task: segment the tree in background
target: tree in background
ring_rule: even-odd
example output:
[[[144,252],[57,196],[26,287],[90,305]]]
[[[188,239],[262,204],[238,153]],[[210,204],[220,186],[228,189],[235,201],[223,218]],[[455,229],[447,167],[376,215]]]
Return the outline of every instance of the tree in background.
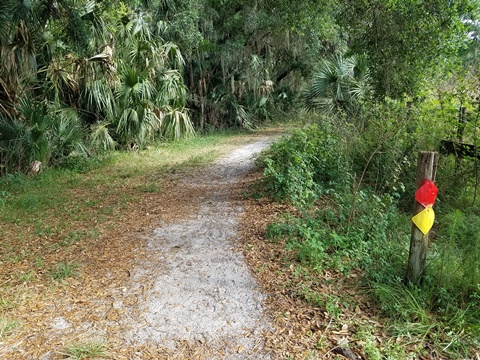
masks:
[[[194,111],[197,127],[202,128],[206,126],[237,126],[250,127],[271,117],[274,111],[292,104],[298,97],[305,76],[309,76],[314,65],[321,53],[325,53],[326,44],[335,37],[334,27],[327,2],[306,1],[294,6],[289,1],[242,1],[232,0],[222,1],[198,0],[187,3],[179,2],[175,5],[176,13],[169,8],[165,13],[172,25],[171,29],[175,34],[175,41],[184,46],[187,62],[185,78],[191,93],[190,105]]]
[[[343,2],[338,6],[336,18],[337,22],[342,28],[348,44],[354,54],[367,54],[377,95],[398,98],[405,94],[414,96],[417,92],[422,81],[431,74],[436,65],[442,65],[450,60],[465,44],[466,26],[463,20],[471,17],[476,9],[475,2],[467,0],[453,1],[436,0],[430,1],[396,1],[376,0],[352,1],[348,0]]]
[[[75,127],[86,129],[87,136],[76,140],[104,149],[131,144],[142,145],[157,138],[177,139],[192,135],[194,131],[186,108],[187,94],[182,75],[184,61],[180,49],[165,36],[166,22],[156,17],[158,3],[120,2],[114,6],[108,2],[89,0],[69,0],[55,1],[43,0],[29,1],[8,0],[0,4],[0,156],[2,171],[25,170],[32,161],[39,161],[46,165],[56,162],[62,157],[69,155],[64,148],[56,153],[56,147],[49,145],[48,157],[29,150],[35,144],[29,144],[21,131],[46,131],[42,138],[47,142],[54,142],[53,137],[45,133],[61,128],[61,117],[54,115],[68,112],[70,120],[76,119]],[[39,126],[25,118],[23,110],[27,101],[35,110],[49,126]],[[13,147],[18,156],[11,155]]]

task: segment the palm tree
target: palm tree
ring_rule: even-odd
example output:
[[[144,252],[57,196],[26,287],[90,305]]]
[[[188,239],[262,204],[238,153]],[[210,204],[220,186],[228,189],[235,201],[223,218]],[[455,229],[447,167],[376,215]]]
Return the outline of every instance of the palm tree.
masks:
[[[361,102],[369,95],[370,89],[370,78],[366,64],[366,58],[362,56],[352,56],[346,57],[341,54],[338,54],[330,58],[323,60],[313,78],[312,83],[305,95],[305,105],[308,110],[318,109],[326,113],[341,112],[345,113],[350,116],[356,112]]]

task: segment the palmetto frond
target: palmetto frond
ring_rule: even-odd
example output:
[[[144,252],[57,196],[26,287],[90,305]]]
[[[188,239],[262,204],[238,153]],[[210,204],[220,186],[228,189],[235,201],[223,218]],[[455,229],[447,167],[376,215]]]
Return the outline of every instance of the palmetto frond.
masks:
[[[169,108],[163,122],[162,127],[162,134],[166,139],[173,140],[179,140],[183,138],[189,138],[195,135],[195,131],[189,115],[187,109],[175,109]]]
[[[350,107],[355,105],[355,101],[359,100],[367,96],[370,79],[366,65],[366,58],[353,56],[348,57],[338,54],[333,57],[322,61],[317,72],[315,74],[311,85],[305,95],[305,104],[308,110],[318,109],[326,112],[330,112],[336,109],[344,111],[348,111]]]
[[[62,108],[55,111],[54,115],[55,117],[55,121],[53,129],[53,137],[52,142],[54,147],[52,156],[57,160],[74,152],[81,155],[87,155],[86,147],[84,146],[85,132],[77,113],[73,108]]]
[[[89,113],[98,115],[97,116],[111,119],[115,113],[115,96],[113,90],[107,83],[105,78],[101,79],[91,80],[86,82],[80,94],[80,98],[82,105]]]
[[[155,113],[153,104],[147,101],[139,104],[135,107],[128,107],[124,109],[120,115],[117,125],[116,131],[125,143],[134,142],[142,144],[149,140],[153,140],[156,133],[160,131],[162,121]]]
[[[161,106],[171,106],[175,108],[182,108],[186,105],[187,99],[187,90],[183,82],[183,78],[179,72],[175,70],[166,70],[160,80],[160,84],[156,98],[157,103]]]
[[[97,150],[106,151],[115,149],[116,145],[115,141],[112,137],[110,133],[110,129],[109,127],[110,123],[99,122],[91,126],[90,131],[90,143],[91,147]]]
[[[17,119],[10,117],[0,117],[0,174],[10,171],[20,171],[26,168],[31,160],[30,159],[30,154],[24,151],[24,144],[28,143],[28,130],[25,124]]]
[[[47,77],[49,80],[51,89],[54,91],[56,99],[63,91],[68,92],[78,92],[79,83],[78,83],[75,75],[76,71],[76,60],[71,54],[68,56],[66,56],[59,59],[52,59],[49,66],[47,70]]]
[[[135,12],[131,14],[131,19],[124,28],[129,32],[130,36],[135,36],[143,39],[144,40],[151,40],[151,27],[150,29],[151,18],[148,14],[141,12]]]
[[[141,71],[134,68],[126,68],[120,76],[121,80],[121,86],[116,95],[124,106],[130,106],[146,100],[148,101],[152,99],[155,90],[152,82],[148,78],[148,71]]]
[[[131,40],[128,46],[128,58],[129,64],[134,64],[139,67],[147,67],[151,66],[159,61],[162,61],[162,57],[160,55],[158,47],[156,46],[155,42],[141,38],[137,38],[132,40]]]
[[[185,61],[183,56],[178,46],[175,44],[171,42],[166,42],[166,43],[162,45],[162,51],[164,58],[168,59],[168,63],[173,66],[173,68],[178,70],[181,71],[185,65]]]
[[[47,108],[44,104],[31,102],[27,99],[23,98],[20,102],[18,109],[21,121],[25,123],[24,134],[22,134],[22,145],[21,152],[25,158],[29,158],[29,162],[34,160],[42,162],[42,164],[47,164],[49,158],[51,153],[51,144],[50,140],[52,135],[51,133],[53,125],[52,119],[47,112]]]
[[[4,0],[0,2],[0,45],[6,44],[10,36],[10,29],[12,25],[12,18],[11,14],[13,13],[13,0]],[[1,56],[1,51],[0,54]]]

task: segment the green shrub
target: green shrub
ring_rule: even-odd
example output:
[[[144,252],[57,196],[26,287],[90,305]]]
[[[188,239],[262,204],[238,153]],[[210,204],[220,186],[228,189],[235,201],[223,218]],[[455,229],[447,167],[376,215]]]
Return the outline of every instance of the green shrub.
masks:
[[[468,297],[474,293],[479,291],[480,277],[480,216],[467,212],[463,212],[459,210],[454,210],[441,217],[441,221],[438,233],[438,237],[431,250],[432,256],[432,267],[437,277],[437,282],[442,286],[454,292],[464,294]]]
[[[289,138],[285,138],[274,144],[261,155],[261,162],[265,168],[264,172],[268,189],[276,199],[283,199],[302,206],[310,204],[322,194],[333,188],[347,186],[350,182],[351,178],[348,170],[349,166],[344,156],[344,149],[330,126],[324,124],[323,126],[313,125],[293,133]]]
[[[294,251],[303,268],[319,272],[332,270],[346,274],[358,267],[364,271],[364,284],[384,315],[389,318],[388,328],[393,336],[413,338],[412,343],[419,349],[427,345],[449,358],[464,358],[472,355],[471,350],[479,347],[480,323],[480,217],[478,209],[471,206],[476,194],[464,181],[463,189],[441,193],[435,207],[438,214],[428,251],[426,275],[420,287],[404,286],[404,279],[409,250],[411,223],[410,213],[415,191],[417,149],[430,143],[425,140],[418,141],[414,138],[426,129],[416,129],[417,114],[401,115],[401,103],[375,106],[364,114],[372,115],[365,127],[360,131],[340,122],[334,128],[327,121],[298,131],[274,145],[262,155],[266,185],[276,199],[291,201],[300,211],[300,215],[286,217],[284,221],[268,226],[267,235],[273,240],[285,238],[289,249]],[[452,178],[449,184],[455,181],[455,169],[452,159],[444,159],[439,170],[440,179]],[[306,300],[318,298],[313,292]],[[453,208],[462,204],[462,212]],[[397,121],[406,123],[400,126]]]
[[[59,164],[69,156],[74,155],[78,157],[86,155],[87,151],[84,145],[84,132],[79,118],[75,110],[41,103],[34,103],[24,98],[18,108],[19,114],[17,118],[0,117],[0,174],[18,172],[28,172],[32,161],[39,161],[44,166]]]

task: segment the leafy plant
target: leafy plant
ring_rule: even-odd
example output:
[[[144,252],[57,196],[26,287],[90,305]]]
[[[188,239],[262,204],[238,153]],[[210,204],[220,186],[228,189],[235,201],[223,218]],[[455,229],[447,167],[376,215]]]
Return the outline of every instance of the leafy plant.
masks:
[[[87,151],[84,145],[84,132],[76,112],[72,109],[49,107],[45,104],[39,103],[32,103],[26,99],[23,99],[18,109],[19,113],[19,118],[0,118],[0,158],[4,159],[5,171],[19,171],[26,172],[30,170],[30,164],[36,160],[44,166],[61,162],[67,157],[75,153],[78,156],[85,156]]]
[[[89,139],[91,148],[92,148],[98,151],[106,151],[115,149],[117,144],[111,135],[111,131],[109,127],[110,123],[103,123],[99,122],[92,125],[90,129]]]
[[[348,171],[349,165],[342,153],[341,145],[330,131],[329,127],[324,128],[313,125],[305,129],[294,132],[292,136],[274,144],[262,154],[260,161],[265,167],[264,174],[266,178],[267,188],[278,199],[287,199],[298,205],[309,205],[322,194],[333,188],[347,186],[350,180],[350,175]]]
[[[461,211],[457,209],[450,212],[442,218],[438,240],[436,242],[433,249],[434,254],[434,261],[433,266],[438,276],[438,282],[441,286],[445,287],[454,292],[458,291],[467,296],[479,291],[478,286],[480,283],[480,263],[478,260],[480,257],[479,219],[478,215]]]
[[[370,96],[370,81],[368,69],[366,65],[366,58],[362,56],[352,56],[346,57],[341,54],[337,54],[332,57],[323,60],[313,78],[312,83],[305,95],[305,103],[308,110],[318,109],[326,113],[343,112],[350,116],[355,115],[358,111],[362,101],[365,101]]]
[[[195,133],[193,126],[187,111],[184,109],[173,109],[169,108],[163,120],[162,129],[162,134],[166,139],[173,140],[187,139],[193,137]]]

